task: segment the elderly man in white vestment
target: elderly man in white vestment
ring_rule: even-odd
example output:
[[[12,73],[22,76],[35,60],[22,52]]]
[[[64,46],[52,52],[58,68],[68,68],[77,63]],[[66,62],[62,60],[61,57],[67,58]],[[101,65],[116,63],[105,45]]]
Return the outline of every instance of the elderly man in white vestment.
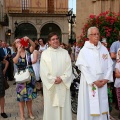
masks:
[[[94,27],[90,27],[88,30],[88,35],[89,41],[86,41],[78,56],[78,60],[77,58],[76,64],[81,71],[80,86],[79,88],[78,105],[77,120],[110,120],[109,117],[108,97],[107,90],[107,85],[108,81],[113,81],[112,68],[112,66],[113,64],[108,51],[101,43],[99,40],[100,40],[100,34],[98,28]]]
[[[41,79],[43,83],[44,104],[44,111],[43,120],[72,120],[71,105],[70,91],[70,87],[72,79],[72,69],[71,60],[69,55],[67,51],[59,46],[60,44],[59,39],[57,34],[53,32],[48,35],[48,40],[50,47],[42,53],[40,64],[40,73]]]

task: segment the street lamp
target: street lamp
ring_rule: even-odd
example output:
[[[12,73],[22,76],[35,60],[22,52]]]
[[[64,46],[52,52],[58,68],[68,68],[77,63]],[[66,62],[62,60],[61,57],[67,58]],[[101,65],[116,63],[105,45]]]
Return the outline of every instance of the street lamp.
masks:
[[[18,31],[17,27],[18,29],[18,24],[16,20],[14,24],[15,26],[15,39],[17,36],[17,29]]]
[[[7,35],[10,36],[11,36],[11,29],[8,29],[7,31]]]
[[[11,31],[11,29],[8,29],[6,32],[6,37],[7,43],[11,44],[10,43]]]
[[[69,43],[73,44],[73,24],[75,23],[75,19],[76,17],[74,13],[73,15],[73,7],[70,11],[69,10],[67,15],[68,17],[68,23],[70,23],[70,36]]]

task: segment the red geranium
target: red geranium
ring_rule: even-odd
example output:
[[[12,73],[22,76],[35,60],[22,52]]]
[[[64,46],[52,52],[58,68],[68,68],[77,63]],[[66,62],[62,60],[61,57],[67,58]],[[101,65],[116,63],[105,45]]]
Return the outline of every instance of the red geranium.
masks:
[[[111,43],[117,40],[118,32],[119,30],[120,32],[120,13],[117,14],[113,12],[105,11],[107,12],[100,13],[98,16],[94,15],[90,15],[87,21],[87,22],[82,29],[82,33],[79,38],[79,41],[80,45],[84,45],[83,44],[87,39],[87,32],[88,28],[94,26],[98,27],[99,30],[101,35],[101,38],[107,38],[107,41],[109,45],[113,44]]]

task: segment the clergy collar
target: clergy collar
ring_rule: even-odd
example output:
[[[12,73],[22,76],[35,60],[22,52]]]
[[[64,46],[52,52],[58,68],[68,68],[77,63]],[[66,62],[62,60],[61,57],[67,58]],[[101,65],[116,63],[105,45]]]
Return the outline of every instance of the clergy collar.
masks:
[[[56,48],[56,49],[52,47],[49,47],[50,50],[57,52],[59,49],[60,51],[60,47]]]
[[[97,46],[96,46],[88,41],[86,41],[84,47],[86,47],[90,49],[98,49],[102,46],[101,45],[100,41],[99,41]]]

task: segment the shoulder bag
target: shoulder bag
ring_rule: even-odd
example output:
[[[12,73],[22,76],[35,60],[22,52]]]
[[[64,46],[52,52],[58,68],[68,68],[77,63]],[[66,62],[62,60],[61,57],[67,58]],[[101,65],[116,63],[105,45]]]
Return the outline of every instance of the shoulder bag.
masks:
[[[26,51],[26,56],[27,66],[25,70],[21,70],[20,73],[18,69],[18,72],[16,72],[14,77],[17,84],[18,83],[22,83],[27,82],[31,80],[31,76],[29,71],[28,68],[28,62],[27,57],[27,53]]]

